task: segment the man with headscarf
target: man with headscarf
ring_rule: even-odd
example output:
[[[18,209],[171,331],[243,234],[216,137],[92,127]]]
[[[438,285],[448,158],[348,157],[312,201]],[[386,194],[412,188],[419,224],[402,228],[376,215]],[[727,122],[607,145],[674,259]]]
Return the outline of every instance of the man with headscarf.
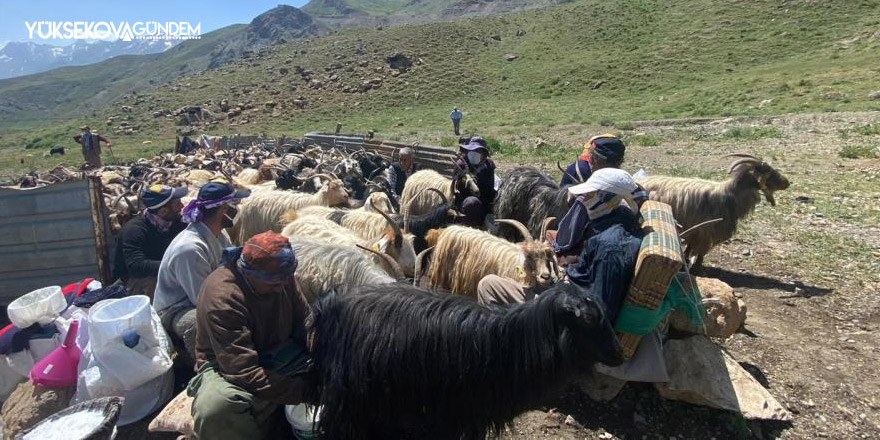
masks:
[[[414,158],[415,154],[412,148],[406,147],[399,150],[399,160],[391,164],[388,169],[388,181],[394,200],[394,205],[399,206],[400,198],[408,177],[418,170],[417,166],[414,162]]]
[[[230,240],[224,229],[232,226],[237,211],[234,205],[249,194],[245,191],[238,190],[225,180],[217,179],[202,186],[196,199],[189,202],[183,210],[182,217],[187,226],[171,243],[163,256],[159,269],[158,280],[153,304],[164,326],[178,346],[182,343],[191,362],[195,357],[196,309],[197,298],[203,282],[211,272],[220,266],[222,250],[230,245]]]
[[[112,144],[107,138],[96,133],[92,133],[89,126],[80,127],[81,133],[74,136],[73,139],[82,146],[82,152],[84,160],[89,168],[100,168],[102,165],[100,156],[101,152],[100,142],[105,142],[107,147],[111,148]]]
[[[574,206],[579,206],[587,214],[589,221],[585,228],[589,228],[588,239],[576,262],[566,267],[566,274],[569,281],[579,286],[596,298],[602,304],[609,320],[613,323],[621,306],[633,274],[637,255],[644,235],[638,221],[638,205],[646,199],[646,194],[624,170],[606,168],[595,172],[587,182],[569,188],[569,192],[575,199]],[[533,298],[535,293],[527,292],[514,281],[491,275],[480,281],[477,291],[479,301],[484,304],[499,303],[503,304],[520,303]],[[624,199],[632,205],[621,205]]]
[[[197,317],[197,375],[189,383],[188,394],[194,398],[192,409],[195,432],[199,438],[208,439],[248,440],[264,438],[270,433],[280,406],[304,403],[317,403],[317,374],[311,367],[310,348],[307,339],[307,321],[311,321],[311,312],[305,297],[298,291],[294,275],[298,263],[294,252],[285,236],[269,231],[254,236],[240,248],[231,248],[224,251],[223,265],[207,277],[198,296]]]
[[[145,295],[152,298],[155,290],[161,261],[166,250],[172,241],[186,226],[181,220],[181,211],[183,207],[181,200],[187,193],[187,187],[173,188],[169,186],[157,184],[146,189],[140,199],[146,208],[143,212],[126,223],[121,230],[117,239],[113,272],[113,278],[123,282],[129,295]]]
[[[593,171],[608,167],[615,168],[619,168],[623,161],[625,150],[625,146],[621,140],[612,134],[602,134],[591,138],[584,146],[583,150],[574,163],[569,164],[560,182],[560,186],[573,185],[587,181]]]
[[[460,186],[456,196],[455,205],[461,207],[461,211],[465,216],[460,222],[465,225],[478,228],[483,227],[486,215],[491,212],[496,195],[495,182],[495,163],[488,157],[489,153],[486,141],[480,137],[464,138],[468,142],[460,144],[460,156],[456,161],[457,169],[454,177],[460,177],[467,173],[471,174],[475,179],[479,194],[472,194]]]
[[[463,116],[462,112],[455,106],[450,114],[450,118],[453,124],[454,132],[455,135],[458,136],[460,135],[460,122]]]

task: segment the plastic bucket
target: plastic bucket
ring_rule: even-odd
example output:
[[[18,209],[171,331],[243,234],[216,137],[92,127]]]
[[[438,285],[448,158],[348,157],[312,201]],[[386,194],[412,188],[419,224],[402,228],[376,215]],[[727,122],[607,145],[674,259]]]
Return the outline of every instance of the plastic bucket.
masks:
[[[18,298],[8,305],[7,312],[10,321],[18,328],[26,328],[36,323],[46,325],[50,323],[67,307],[67,303],[64,297],[60,286],[51,286],[32,291]]]
[[[320,437],[315,429],[319,420],[320,408],[312,405],[303,404],[297,405],[287,405],[285,408],[285,414],[286,418],[291,425],[296,438],[300,440],[316,440]]]

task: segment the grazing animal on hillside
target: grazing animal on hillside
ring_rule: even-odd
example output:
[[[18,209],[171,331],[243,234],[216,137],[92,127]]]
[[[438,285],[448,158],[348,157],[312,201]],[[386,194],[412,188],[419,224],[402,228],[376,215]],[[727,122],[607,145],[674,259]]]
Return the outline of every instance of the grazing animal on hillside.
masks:
[[[789,185],[788,179],[768,164],[750,155],[738,154],[732,156],[741,158],[732,164],[728,172],[730,176],[726,181],[718,182],[700,179],[662,176],[650,176],[638,182],[649,192],[650,199],[669,204],[676,220],[686,230],[711,220],[722,219],[722,221],[701,226],[688,233],[684,238],[686,243],[685,256],[689,259],[694,258],[694,267],[701,267],[704,257],[714,246],[731,238],[735,233],[738,221],[748,216],[760,200],[760,190],[771,205],[775,206],[774,192],[787,189]]]
[[[232,238],[238,243],[244,243],[252,236],[269,230],[280,232],[283,226],[281,222],[283,215],[289,211],[302,209],[307,206],[334,206],[348,204],[348,194],[340,181],[328,178],[327,182],[318,192],[311,194],[287,191],[272,190],[254,191],[251,196],[243,200],[232,233]]]
[[[344,295],[354,292],[361,286],[393,283],[397,280],[370,259],[362,250],[346,245],[332,243],[301,237],[293,237],[289,239],[299,262],[296,272],[297,285],[311,304],[320,296],[332,290]]]
[[[51,148],[48,152],[49,157],[50,156],[61,155],[65,155],[65,147],[63,146],[56,146]]]
[[[514,219],[526,225],[533,238],[541,240],[545,238],[538,236],[545,218],[550,217],[563,218],[569,210],[569,195],[567,186],[561,187],[553,180],[534,167],[519,167],[508,173],[502,181],[494,205],[494,211],[496,218]],[[498,235],[509,240],[515,240],[519,234],[514,228],[507,226],[499,226]]]
[[[453,293],[475,297],[478,284],[483,277],[492,274],[520,282],[529,288],[544,289],[551,284],[556,268],[552,250],[546,242],[534,241],[529,233],[522,224],[513,220],[498,219],[497,223],[513,225],[527,241],[515,244],[484,231],[462,226],[451,226],[443,229],[431,231],[427,237],[427,244],[434,247],[433,254],[427,273],[430,287],[447,290]]]
[[[465,297],[440,294],[401,284],[364,286],[351,295],[331,293],[320,298],[314,306],[314,365],[320,376],[322,410],[318,424],[324,438],[338,440],[361,439],[450,439],[485,440],[487,433],[498,434],[514,417],[527,410],[540,407],[575,374],[589,370],[596,361],[615,366],[621,364],[617,339],[600,306],[574,285],[562,284],[545,292],[535,300],[512,307],[483,307]]]

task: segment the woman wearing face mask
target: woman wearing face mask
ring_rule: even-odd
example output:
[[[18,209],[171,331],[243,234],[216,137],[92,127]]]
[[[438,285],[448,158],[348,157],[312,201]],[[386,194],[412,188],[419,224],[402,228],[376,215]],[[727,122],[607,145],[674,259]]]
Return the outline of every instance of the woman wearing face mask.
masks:
[[[491,212],[496,194],[495,186],[495,164],[488,156],[489,154],[485,140],[479,137],[470,138],[466,143],[460,143],[460,151],[461,157],[456,161],[459,169],[466,170],[475,177],[479,193],[474,195],[459,185],[459,192],[456,197],[456,205],[461,207],[461,211],[465,214],[462,223],[474,227],[481,227],[484,223],[486,215]]]
[[[230,240],[224,229],[232,226],[237,209],[233,206],[250,193],[238,190],[225,180],[219,179],[202,186],[197,197],[185,206],[182,213],[182,220],[188,224],[187,228],[175,237],[162,257],[154,299],[154,306],[164,326],[176,344],[181,345],[190,356],[189,363],[195,362],[195,308],[197,297],[204,279],[220,265],[223,249],[230,246]]]

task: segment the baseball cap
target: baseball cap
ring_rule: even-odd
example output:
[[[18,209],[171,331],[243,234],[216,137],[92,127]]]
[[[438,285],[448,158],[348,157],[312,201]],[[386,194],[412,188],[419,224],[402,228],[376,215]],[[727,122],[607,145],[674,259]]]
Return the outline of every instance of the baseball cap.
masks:
[[[188,192],[188,187],[180,187],[174,188],[170,186],[161,184],[154,184],[146,189],[142,195],[141,199],[145,207],[150,210],[155,210],[165,205],[174,199],[179,199],[185,196]]]
[[[225,179],[216,179],[203,185],[199,190],[197,198],[203,201],[208,201],[219,200],[231,196],[238,199],[245,198],[250,195],[250,191],[246,190],[238,190]]]
[[[595,146],[590,154],[595,154],[606,161],[613,162],[619,162],[623,159],[625,151],[625,145],[620,139],[612,135],[602,135],[593,138],[589,141]]]
[[[577,185],[570,186],[568,190],[571,194],[576,196],[596,191],[603,191],[624,196],[629,196],[638,189],[638,187],[631,175],[624,170],[613,168],[604,168],[593,172],[589,179],[585,182]]]

